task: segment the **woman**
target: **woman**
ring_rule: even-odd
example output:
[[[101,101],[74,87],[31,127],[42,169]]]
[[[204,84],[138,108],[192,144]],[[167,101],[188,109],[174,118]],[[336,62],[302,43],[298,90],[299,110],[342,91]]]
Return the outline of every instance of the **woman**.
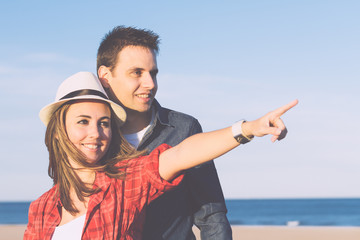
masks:
[[[242,143],[248,142],[255,136],[273,135],[272,141],[285,137],[286,129],[279,116],[297,104],[296,100],[254,121],[241,121],[230,127],[212,132],[194,135],[172,148],[164,144],[160,146],[147,156],[141,156],[144,152],[137,152],[126,142],[119,130],[126,117],[125,111],[118,105],[109,100],[99,81],[92,73],[80,72],[66,79],[59,87],[55,102],[43,108],[40,112],[40,118],[47,127],[45,142],[49,152],[49,176],[54,180],[54,187],[31,204],[29,211],[29,222],[23,239],[141,239],[142,227],[145,214],[145,206],[154,199],[179,184],[182,178],[182,171],[218,157]]]

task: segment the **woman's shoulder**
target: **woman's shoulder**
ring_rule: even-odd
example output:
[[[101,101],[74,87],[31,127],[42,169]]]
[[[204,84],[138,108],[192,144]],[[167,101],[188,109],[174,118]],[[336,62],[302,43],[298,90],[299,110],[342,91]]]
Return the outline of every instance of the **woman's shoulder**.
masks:
[[[31,209],[33,209],[34,210],[38,208],[43,208],[47,205],[55,205],[57,202],[56,191],[56,186],[55,186],[51,188],[51,189],[44,193],[38,198],[32,202],[31,201],[30,208]]]
[[[169,145],[165,143],[162,143],[162,144],[158,146],[149,153],[147,155],[145,152],[145,154],[135,158],[130,159],[126,159],[121,161],[117,163],[118,166],[125,165],[133,164],[137,164],[137,162],[142,160],[144,158],[154,157],[158,157],[161,153],[172,147],[172,146]]]
[[[172,147],[164,143],[155,148],[153,151],[146,155],[140,156],[136,158],[124,160],[118,163],[117,162],[117,167],[120,167],[124,169],[127,173],[136,171],[140,170],[144,168],[148,168],[150,163],[150,165],[153,165],[158,166],[158,162],[160,154],[170,148]]]

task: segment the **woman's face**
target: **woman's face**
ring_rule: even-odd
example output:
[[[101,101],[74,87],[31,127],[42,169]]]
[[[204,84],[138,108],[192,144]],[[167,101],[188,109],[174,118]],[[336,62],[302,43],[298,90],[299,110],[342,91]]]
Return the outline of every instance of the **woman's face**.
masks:
[[[67,133],[70,140],[86,157],[89,163],[96,163],[104,156],[109,147],[112,135],[111,128],[111,112],[107,104],[99,101],[92,101],[86,100],[73,103],[69,108],[65,120],[65,124]]]

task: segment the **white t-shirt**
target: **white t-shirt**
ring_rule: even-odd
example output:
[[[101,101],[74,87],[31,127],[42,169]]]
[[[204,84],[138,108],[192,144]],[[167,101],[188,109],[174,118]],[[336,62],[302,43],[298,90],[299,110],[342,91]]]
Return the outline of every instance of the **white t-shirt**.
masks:
[[[138,132],[131,134],[124,134],[125,139],[133,146],[136,148],[140,145],[139,144],[141,141],[146,132],[150,127],[153,123],[155,118],[155,112],[156,111],[152,110],[152,115],[151,120],[148,126],[145,127],[145,128]]]
[[[56,227],[53,236],[52,235],[52,240],[65,240],[63,239],[70,240],[81,240],[82,233],[84,226],[85,222],[86,214],[83,215],[63,225],[59,226]]]

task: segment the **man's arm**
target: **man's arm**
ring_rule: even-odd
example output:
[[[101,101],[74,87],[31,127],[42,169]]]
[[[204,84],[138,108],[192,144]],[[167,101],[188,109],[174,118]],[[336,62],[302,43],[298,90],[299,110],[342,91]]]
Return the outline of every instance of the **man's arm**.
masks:
[[[188,170],[185,184],[189,187],[190,193],[194,211],[193,218],[194,216],[194,224],[200,229],[201,239],[206,240],[214,239],[225,240],[232,240],[232,230],[226,215],[227,211],[222,190],[216,169],[213,161],[207,163]],[[193,135],[202,132],[202,128],[198,121],[196,121],[193,126],[190,135]]]
[[[191,192],[191,198],[193,199],[194,207],[194,224],[200,229],[201,239],[207,240],[212,239],[232,239],[232,232],[231,227],[226,215],[227,211],[222,190],[214,163],[212,161],[197,168],[191,169],[188,173],[187,183]]]

